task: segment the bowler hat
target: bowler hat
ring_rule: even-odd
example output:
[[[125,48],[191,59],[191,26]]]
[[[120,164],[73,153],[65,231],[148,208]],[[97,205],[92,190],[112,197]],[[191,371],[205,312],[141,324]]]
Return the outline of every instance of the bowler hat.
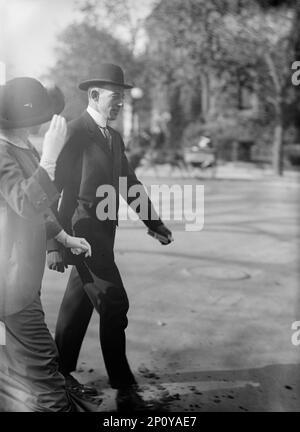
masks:
[[[126,89],[130,89],[134,86],[124,83],[124,75],[123,71],[120,66],[113,64],[108,63],[104,63],[99,66],[98,78],[88,80],[84,81],[79,84],[79,88],[82,90],[88,90],[88,88],[93,86],[97,87],[101,87],[101,85],[106,84],[114,84],[122,87]]]
[[[5,85],[0,86],[0,127],[5,129],[29,127],[41,124],[50,120],[54,114],[58,114],[64,109],[64,98],[62,93],[59,88],[55,86],[48,90],[36,79],[28,77],[20,77],[9,80]]]

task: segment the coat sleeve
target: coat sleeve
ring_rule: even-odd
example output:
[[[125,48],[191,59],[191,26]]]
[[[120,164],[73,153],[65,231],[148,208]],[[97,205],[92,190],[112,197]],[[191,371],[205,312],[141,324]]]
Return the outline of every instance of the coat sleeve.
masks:
[[[77,199],[81,176],[80,166],[80,162],[82,155],[82,142],[80,141],[84,139],[79,129],[70,130],[70,136],[57,162],[55,177],[55,183],[59,191],[62,192],[62,197],[59,204],[58,213],[60,222],[67,233],[72,234],[72,218],[77,206]]]
[[[50,240],[57,241],[53,238],[63,229],[61,225],[58,221],[58,217],[57,217],[56,213],[50,209],[46,211],[45,218],[46,231],[47,241],[52,241]]]
[[[43,168],[39,167],[36,170],[29,178],[25,179],[21,169],[6,143],[0,143],[0,193],[9,206],[21,217],[28,219],[35,219],[41,223],[44,223],[44,216],[47,209],[58,199],[59,194],[56,188],[46,172]]]
[[[74,171],[74,167],[76,164],[77,158],[80,157],[80,148],[76,138],[76,134],[71,130],[69,138],[60,155],[57,162],[55,174],[55,184],[57,189],[62,195],[60,202],[57,201],[52,208],[52,210],[62,227],[68,234],[72,235],[72,219],[77,203],[77,189],[75,184],[78,180],[78,177]],[[49,252],[63,249],[62,245],[53,238],[53,229],[56,229],[51,222],[47,226],[47,251]]]
[[[135,199],[135,197],[128,197],[128,191],[132,185],[139,185],[143,186],[142,183],[139,181],[129,163],[125,153],[125,146],[123,140],[121,140],[121,175],[127,178],[127,193],[125,198],[129,206]],[[162,222],[154,208],[153,204],[147,194],[146,190],[142,187],[141,189],[145,195],[144,194],[144,198],[148,201],[148,215],[147,219],[140,218],[146,226],[151,229],[155,230],[157,226],[161,225]]]

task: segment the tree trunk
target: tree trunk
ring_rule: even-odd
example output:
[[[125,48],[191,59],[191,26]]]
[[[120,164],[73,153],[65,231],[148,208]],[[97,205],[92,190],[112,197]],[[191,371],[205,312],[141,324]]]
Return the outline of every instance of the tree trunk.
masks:
[[[274,106],[276,115],[275,120],[274,138],[273,147],[273,166],[274,174],[281,176],[283,173],[283,120],[282,103],[283,99],[282,95],[283,89],[283,84],[273,58],[270,52],[266,52],[264,57],[269,70],[270,76],[272,79],[274,86]]]
[[[201,72],[201,106],[203,118],[206,123],[208,116],[210,108],[210,94],[209,77],[205,72]]]
[[[277,119],[274,131],[273,153],[273,170],[275,175],[282,176],[283,174],[283,129],[282,116],[281,116],[277,118]]]

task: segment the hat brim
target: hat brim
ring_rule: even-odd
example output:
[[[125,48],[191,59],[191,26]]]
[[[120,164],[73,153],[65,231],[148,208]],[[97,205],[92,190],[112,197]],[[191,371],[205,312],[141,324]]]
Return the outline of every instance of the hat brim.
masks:
[[[97,87],[101,87],[101,85],[106,84],[112,84],[117,85],[124,88],[125,89],[131,89],[134,87],[133,86],[129,84],[121,83],[115,81],[109,80],[105,80],[93,79],[91,80],[87,80],[80,83],[78,87],[80,87],[78,88],[85,91],[89,88],[94,86]]]
[[[9,121],[0,117],[0,127],[4,129],[21,128],[36,126],[47,122],[51,120],[51,119],[55,113],[52,110],[46,113],[45,113],[41,116],[33,118],[26,119],[21,121]]]
[[[55,100],[49,97],[49,104],[50,106],[48,110],[39,116],[21,120],[12,120],[10,121],[0,116],[0,127],[4,129],[22,128],[35,126],[40,125],[49,121],[50,121],[55,114],[60,114],[63,110],[65,106],[64,100],[59,99]]]

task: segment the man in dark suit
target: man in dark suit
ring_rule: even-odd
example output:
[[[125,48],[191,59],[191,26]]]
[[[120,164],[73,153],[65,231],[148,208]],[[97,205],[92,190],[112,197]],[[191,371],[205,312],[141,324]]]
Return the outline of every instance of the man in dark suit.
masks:
[[[100,315],[100,341],[104,360],[111,387],[117,390],[117,406],[119,410],[135,409],[141,407],[141,399],[136,391],[136,382],[126,357],[125,329],[127,325],[128,299],[114,257],[114,242],[119,201],[119,177],[126,177],[128,189],[134,185],[141,185],[128,163],[124,150],[124,143],[119,133],[108,125],[109,121],[116,119],[123,104],[124,90],[132,87],[125,83],[122,68],[111,64],[103,64],[100,69],[98,79],[81,82],[79,88],[88,92],[89,104],[87,109],[81,117],[69,123],[69,138],[57,164],[56,173],[57,187],[64,192],[59,211],[61,222],[65,229],[85,237],[91,245],[92,251],[91,257],[78,260],[72,270],[59,313],[55,338],[60,356],[60,369],[70,384],[76,386],[76,382],[70,373],[75,370],[82,342],[94,307]],[[97,189],[103,185],[112,185],[116,192],[116,214],[110,219],[100,220],[96,209],[103,198],[97,196]],[[168,244],[172,239],[171,233],[157,216],[149,199],[144,191],[148,206],[148,214],[141,217],[146,226],[162,236],[161,244]],[[55,251],[49,256],[50,268],[59,269],[60,259]],[[134,200],[125,193],[128,204]]]

